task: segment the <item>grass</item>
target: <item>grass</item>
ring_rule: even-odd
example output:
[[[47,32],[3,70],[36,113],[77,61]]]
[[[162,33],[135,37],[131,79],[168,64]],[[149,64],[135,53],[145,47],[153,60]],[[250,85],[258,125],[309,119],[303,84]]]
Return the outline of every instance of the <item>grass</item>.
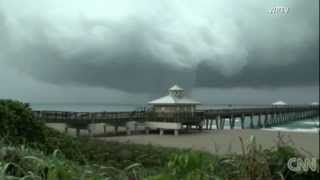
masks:
[[[129,178],[135,171],[138,174],[142,174],[142,170],[140,173],[140,164],[133,164],[129,166],[124,169],[119,169],[112,167],[105,166],[94,164],[81,165],[73,161],[68,160],[58,150],[49,155],[44,155],[43,153],[33,149],[27,148],[23,147],[2,147],[0,150],[1,159],[0,168],[0,179],[45,179],[49,180],[64,179],[76,179],[74,180],[83,179],[131,179]],[[136,179],[141,178],[137,176]]]
[[[34,121],[30,113],[31,109],[19,102],[8,100],[0,100],[0,180],[13,179],[20,179],[31,180],[35,179],[58,180],[80,179],[89,180],[111,179],[118,180],[216,180],[223,179],[229,180],[233,179],[244,180],[302,179],[318,179],[319,175],[319,167],[317,172],[293,172],[288,170],[286,163],[290,157],[303,157],[297,150],[290,146],[279,137],[279,143],[274,148],[268,149],[263,149],[257,145],[255,138],[253,137],[248,140],[238,139],[242,147],[242,155],[233,154],[227,155],[215,155],[203,152],[188,150],[180,150],[173,148],[167,148],[149,145],[139,145],[108,142],[85,138],[77,138],[69,136],[47,127],[42,122]],[[22,129],[28,129],[27,133]]]
[[[142,156],[135,162],[126,156],[121,158],[128,160],[126,161],[108,162],[117,159],[109,157],[96,163],[94,159],[84,162],[70,159],[61,150],[56,150],[49,154],[47,154],[40,150],[24,146],[11,146],[4,143],[0,143],[0,179],[45,179],[49,180],[62,179],[82,179],[97,180],[104,179],[127,180],[186,180],[237,179],[242,180],[305,179],[317,179],[319,172],[306,172],[296,173],[289,171],[286,167],[286,159],[293,156],[299,156],[293,148],[285,146],[277,147],[273,149],[262,149],[256,146],[254,136],[247,142],[241,139],[243,150],[241,155],[216,156],[206,153],[188,150],[178,150],[172,149],[169,154],[160,154],[165,160],[153,164],[143,163],[156,159],[151,156]],[[130,150],[144,150],[144,148],[153,153],[154,147],[134,145],[132,148],[131,145],[121,144],[122,149],[127,146]],[[146,152],[142,151],[140,155]]]

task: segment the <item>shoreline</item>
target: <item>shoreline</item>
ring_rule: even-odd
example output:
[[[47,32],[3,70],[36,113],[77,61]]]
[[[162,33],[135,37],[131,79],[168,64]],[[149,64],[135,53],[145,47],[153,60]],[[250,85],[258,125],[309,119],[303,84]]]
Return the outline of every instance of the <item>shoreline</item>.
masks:
[[[239,137],[241,137],[246,145],[251,136],[255,136],[257,144],[263,148],[270,148],[275,147],[278,141],[279,131],[261,130],[263,129],[255,130],[248,129],[242,130],[216,130],[208,132],[186,134],[182,134],[178,136],[168,135],[163,135],[161,136],[157,134],[123,136],[107,137],[97,138],[106,141],[113,141],[125,143],[142,144],[148,144],[157,145],[165,147],[169,147],[198,150],[216,154],[227,154],[234,153],[241,154],[242,152]],[[281,138],[285,142],[299,150],[299,152],[307,157],[315,157],[319,158],[319,133],[288,132],[280,132]]]
[[[106,127],[109,137],[103,137],[103,128],[102,124],[97,124],[92,126],[93,134],[95,134],[97,139],[108,141],[113,141],[125,143],[142,144],[148,144],[157,145],[165,147],[169,147],[189,149],[204,151],[216,154],[241,153],[241,146],[239,138],[240,136],[246,143],[251,136],[255,136],[257,144],[261,145],[264,148],[270,148],[276,146],[279,132],[284,139],[284,141],[297,148],[303,155],[315,157],[319,158],[319,132],[279,131],[275,129],[235,129],[231,130],[227,129],[223,130],[204,130],[201,132],[197,131],[188,133],[182,133],[175,137],[173,134],[165,134],[161,136],[157,133],[152,133],[148,135],[144,134],[135,134],[128,136],[125,135],[125,128],[121,127],[120,126],[119,131],[123,136],[114,136],[114,128],[110,126]],[[46,124],[52,128],[56,129],[63,133],[65,125],[61,123]],[[75,129],[69,129],[68,134],[75,136]],[[86,130],[81,130],[80,134],[86,136],[89,134]]]

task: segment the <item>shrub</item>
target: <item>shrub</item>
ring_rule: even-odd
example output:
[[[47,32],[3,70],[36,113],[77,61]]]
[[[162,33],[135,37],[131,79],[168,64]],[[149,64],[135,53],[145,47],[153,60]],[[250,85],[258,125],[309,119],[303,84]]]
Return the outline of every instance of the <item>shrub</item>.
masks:
[[[43,131],[44,124],[40,122],[34,120],[32,116],[32,112],[28,105],[17,101],[9,100],[0,100],[0,137],[5,138],[8,142],[16,144],[20,144],[25,143],[31,144],[35,142],[44,142],[45,138]]]

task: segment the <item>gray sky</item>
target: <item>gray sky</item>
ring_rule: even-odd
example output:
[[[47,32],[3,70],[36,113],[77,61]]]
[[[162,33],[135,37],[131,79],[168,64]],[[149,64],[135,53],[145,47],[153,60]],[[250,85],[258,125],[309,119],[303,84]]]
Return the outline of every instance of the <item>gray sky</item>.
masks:
[[[97,0],[83,1],[43,0],[35,2],[24,0],[0,0],[0,98],[11,98],[34,102],[94,102],[117,103],[142,103],[165,93],[167,88],[176,83],[187,89],[191,95],[205,103],[215,104],[234,103],[249,103],[266,104],[280,99],[292,103],[308,103],[319,99],[319,8],[319,0],[272,0],[268,1],[246,0],[233,1],[229,0],[167,0],[159,1],[139,0],[125,0],[109,1]],[[269,10],[274,7],[289,7],[289,13],[270,14]]]

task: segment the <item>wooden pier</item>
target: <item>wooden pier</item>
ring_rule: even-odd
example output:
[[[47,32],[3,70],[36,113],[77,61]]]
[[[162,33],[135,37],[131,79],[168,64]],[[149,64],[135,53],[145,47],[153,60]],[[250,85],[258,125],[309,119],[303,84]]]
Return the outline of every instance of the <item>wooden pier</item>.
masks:
[[[207,110],[203,111],[203,120],[205,124],[206,129],[211,129],[214,122],[217,129],[224,129],[225,124],[227,119],[229,124],[230,129],[235,129],[235,120],[239,118],[241,129],[250,128],[266,128],[290,122],[295,121],[313,118],[319,117],[319,106],[271,106],[273,107],[251,108],[228,109],[214,110]],[[249,124],[247,128],[245,124]],[[249,123],[244,122],[249,121]]]
[[[274,106],[266,107],[244,108],[231,108],[219,109],[199,110],[195,112],[157,113],[153,111],[143,111],[121,112],[75,112],[53,111],[33,111],[33,115],[36,119],[44,121],[47,123],[64,123],[67,125],[65,131],[67,132],[69,127],[77,129],[77,135],[79,135],[81,129],[87,129],[90,135],[91,131],[89,127],[90,124],[103,123],[113,126],[116,133],[119,126],[126,127],[128,122],[142,123],[151,122],[155,122],[178,123],[182,125],[181,127],[188,129],[190,128],[205,129],[209,130],[214,128],[217,129],[224,129],[227,122],[230,128],[234,130],[237,118],[240,122],[240,126],[242,129],[249,128],[266,128],[285,123],[307,119],[311,118],[315,118],[319,116],[319,106],[304,105],[306,106]],[[160,129],[160,134],[162,134],[164,129]],[[174,131],[176,135],[178,130]],[[149,132],[147,128],[145,132]]]

